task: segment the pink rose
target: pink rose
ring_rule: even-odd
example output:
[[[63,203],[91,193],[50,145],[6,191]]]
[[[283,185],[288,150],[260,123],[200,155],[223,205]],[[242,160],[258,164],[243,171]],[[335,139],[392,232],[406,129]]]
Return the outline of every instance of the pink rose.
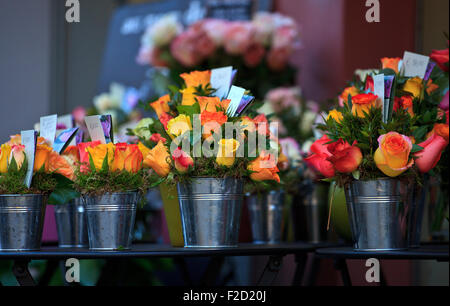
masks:
[[[439,108],[445,111],[448,111],[449,109],[449,91],[447,91],[446,95],[445,95],[440,103]]]
[[[268,54],[267,59],[267,63],[270,69],[275,71],[279,71],[285,68],[288,62],[291,51],[286,48],[280,48],[276,49],[271,49]]]
[[[210,56],[215,52],[216,48],[216,46],[214,42],[206,33],[206,32],[201,31],[203,32],[199,33],[195,47],[197,51],[200,55],[201,57],[206,58]]]
[[[247,22],[231,22],[228,26],[227,30],[225,34],[224,47],[227,53],[234,55],[239,55],[244,53],[252,43],[252,37],[254,30],[251,24]]]
[[[419,144],[418,145],[424,148],[424,149],[416,153],[415,155],[417,158],[415,162],[421,173],[427,173],[436,166],[440,159],[442,153],[448,144],[446,140],[442,137],[435,133],[431,133],[433,134],[425,141]]]
[[[196,47],[196,43],[197,36],[195,32],[190,29],[187,30],[175,38],[172,42],[170,48],[172,54],[174,58],[184,66],[188,67],[192,67],[197,65],[203,60],[198,51]]]
[[[201,24],[202,28],[213,42],[218,47],[222,46],[225,38],[225,34],[227,30],[228,24],[228,22],[224,20],[216,19],[206,19],[201,22]]]
[[[87,113],[85,108],[81,106],[77,106],[72,112],[72,115],[75,121],[78,125],[84,125],[84,119]]]
[[[264,57],[265,53],[265,49],[262,45],[257,43],[252,43],[247,50],[244,55],[244,61],[247,66],[251,68],[255,67],[261,62]]]
[[[283,49],[285,48],[292,51],[295,48],[296,40],[298,36],[298,32],[296,28],[291,26],[283,26],[276,29],[275,32],[273,40],[272,48],[277,49]]]

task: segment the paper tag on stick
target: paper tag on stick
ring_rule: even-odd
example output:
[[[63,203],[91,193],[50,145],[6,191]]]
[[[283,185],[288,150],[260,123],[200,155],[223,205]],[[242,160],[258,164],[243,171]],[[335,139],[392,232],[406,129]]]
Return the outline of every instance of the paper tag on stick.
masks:
[[[228,95],[227,99],[231,100],[230,101],[227,111],[227,113],[230,117],[234,116],[240,104],[245,92],[245,89],[240,87],[234,86],[232,86]]]
[[[404,53],[403,61],[403,65],[402,69],[405,77],[419,77],[422,79],[424,78],[428,65],[429,61],[429,57],[427,56],[422,55],[406,51]]]
[[[99,141],[103,144],[106,144],[106,141],[102,125],[100,119],[100,117],[96,115],[92,116],[89,116],[85,117],[85,122],[92,141]]]
[[[21,131],[21,141],[25,148],[24,150],[26,155],[27,163],[28,166],[24,183],[28,188],[30,188],[32,180],[33,172],[34,168],[35,154],[36,148],[37,132],[33,130],[29,130],[25,131]]]
[[[211,70],[211,74],[210,83],[212,88],[216,89],[216,91],[213,95],[220,98],[221,99],[227,96],[228,92],[230,88],[231,84],[233,70],[234,69],[230,66],[226,67],[213,69]]]
[[[53,146],[54,140],[55,140],[57,124],[57,116],[56,114],[54,115],[40,117],[40,136],[43,137],[50,146]]]

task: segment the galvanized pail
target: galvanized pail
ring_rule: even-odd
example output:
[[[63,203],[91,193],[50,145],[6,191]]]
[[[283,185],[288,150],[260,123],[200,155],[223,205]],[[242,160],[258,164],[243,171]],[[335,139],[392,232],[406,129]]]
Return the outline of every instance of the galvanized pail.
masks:
[[[243,184],[242,180],[231,178],[193,178],[190,183],[179,183],[177,187],[178,191],[180,210],[182,222],[184,242],[185,247],[235,247],[238,243],[238,239],[243,193]]]
[[[64,205],[54,205],[55,219],[57,228],[59,247],[64,248],[81,248],[88,247],[87,220],[85,210],[81,198],[77,198]]]
[[[132,233],[134,226],[138,196],[138,192],[127,192],[123,193],[110,193],[99,196],[87,196],[83,198],[87,219],[89,243],[89,248],[92,250],[106,251],[131,249],[132,240]]]
[[[253,240],[254,243],[261,244],[267,243],[274,244],[282,242],[283,222],[284,196],[284,190],[273,190],[264,194],[246,194],[246,203],[247,203],[250,216]]]
[[[406,249],[408,246],[408,235],[409,221],[411,209],[411,199],[412,189],[405,184],[398,180],[394,179],[382,179],[367,181],[354,181],[345,187],[347,205],[355,250],[364,251],[380,251]]]
[[[34,251],[40,249],[45,212],[47,196],[37,195],[0,195],[0,251]]]

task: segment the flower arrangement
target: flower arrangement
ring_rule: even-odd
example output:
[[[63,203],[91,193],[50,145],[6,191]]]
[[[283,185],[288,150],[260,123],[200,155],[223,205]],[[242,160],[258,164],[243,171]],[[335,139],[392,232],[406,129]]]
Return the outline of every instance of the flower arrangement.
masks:
[[[357,79],[340,95],[341,105],[329,112],[325,123],[317,127],[326,133],[322,138],[316,141],[311,148],[312,153],[306,160],[313,168],[328,178],[335,178],[341,186],[353,180],[368,180],[386,177],[404,177],[417,180],[420,174],[433,172],[448,144],[448,110],[440,109],[440,103],[448,88],[448,68],[447,72],[439,67],[448,67],[448,57],[447,64],[440,62],[439,66],[430,60],[424,78],[404,76],[401,58],[381,58],[382,69],[378,72],[366,74],[365,80]],[[378,97],[375,93],[374,77],[377,73],[384,74],[385,97]]]
[[[249,178],[254,181],[269,181],[280,182],[279,171],[277,166],[278,152],[278,144],[275,136],[270,132],[268,119],[263,115],[258,115],[250,106],[252,99],[247,92],[237,104],[227,99],[220,99],[214,95],[215,89],[211,88],[210,83],[211,71],[194,71],[179,75],[184,81],[183,88],[170,87],[170,93],[149,104],[149,108],[154,111],[158,119],[144,118],[134,130],[130,130],[130,134],[139,137],[140,141],[138,145],[143,155],[143,164],[145,168],[150,168],[160,177],[159,182],[179,182],[193,177],[236,178]]]
[[[193,70],[205,70],[211,67],[234,66],[240,71],[237,82],[255,94],[259,98],[263,98],[266,92],[272,88],[294,83],[295,70],[289,63],[289,59],[293,52],[299,45],[298,39],[299,33],[298,27],[293,19],[277,13],[257,13],[251,21],[229,21],[217,19],[208,19],[202,20],[186,28],[178,21],[175,15],[167,15],[148,28],[143,37],[137,61],[141,64],[170,68],[171,78],[181,85],[182,81],[177,76],[182,73]]]

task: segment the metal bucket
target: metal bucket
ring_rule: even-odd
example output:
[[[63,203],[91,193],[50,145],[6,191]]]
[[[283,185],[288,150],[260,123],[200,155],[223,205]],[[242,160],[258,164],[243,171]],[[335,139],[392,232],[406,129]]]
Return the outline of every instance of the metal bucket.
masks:
[[[306,241],[312,243],[318,243],[326,241],[327,232],[326,230],[327,212],[330,184],[323,182],[315,182],[307,180],[299,186],[300,191],[294,198],[291,206],[294,229],[295,241]]]
[[[124,193],[111,193],[100,196],[87,196],[83,198],[87,219],[88,228],[89,246],[90,250],[106,251],[131,249],[132,233],[134,226],[138,196],[138,192],[126,192]]]
[[[77,198],[64,205],[55,205],[54,208],[58,237],[59,247],[64,248],[84,248],[89,246],[88,241],[86,214],[81,198]]]
[[[250,216],[253,240],[254,243],[261,244],[267,243],[274,244],[282,242],[283,220],[284,198],[284,190],[273,190],[268,193],[262,194],[246,194],[246,203],[247,203]]]
[[[179,183],[177,187],[178,191],[181,217],[183,230],[184,244],[185,247],[235,247],[238,243],[239,228],[243,195],[243,184],[242,180],[231,178],[220,179],[216,178],[195,178],[189,183],[185,184]]]
[[[40,249],[47,197],[42,195],[0,195],[0,251],[34,251]]]
[[[398,180],[392,179],[380,179],[369,181],[355,181],[346,186],[345,190],[346,194],[347,204],[355,250],[362,251],[381,251],[406,249],[408,246],[408,228],[411,209],[411,201],[412,189],[405,184]]]

